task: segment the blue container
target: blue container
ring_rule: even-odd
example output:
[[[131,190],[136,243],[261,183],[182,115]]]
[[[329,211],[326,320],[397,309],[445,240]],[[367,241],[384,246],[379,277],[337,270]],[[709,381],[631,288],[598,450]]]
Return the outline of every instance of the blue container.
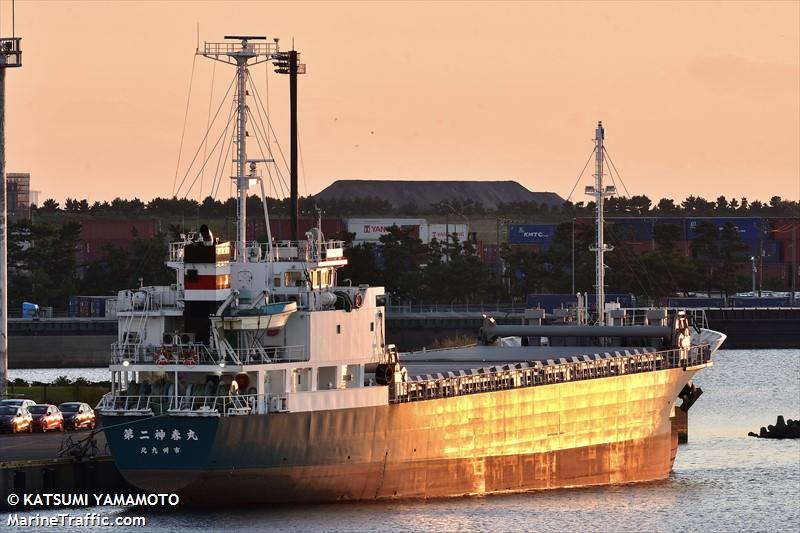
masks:
[[[677,308],[715,308],[724,307],[724,300],[721,298],[695,297],[687,297],[683,298],[679,297],[670,297],[668,300],[668,307]]]
[[[618,218],[610,220],[613,225],[613,231],[621,238],[626,241],[633,241],[640,242],[652,240],[652,232],[654,221],[653,219],[632,218],[628,219],[622,218]]]
[[[686,219],[676,218],[659,218],[654,220],[654,226],[672,225],[680,228],[679,240],[690,240],[687,236],[687,228],[688,224]]]
[[[782,254],[782,241],[764,240],[762,244],[762,257],[764,263],[780,263]]]
[[[785,307],[788,301],[788,297],[750,297],[736,296],[731,299],[732,306],[741,308],[746,307]]]
[[[508,230],[508,243],[512,245],[517,244],[529,244],[538,245],[541,249],[545,250],[549,248],[553,240],[556,229],[556,225],[550,224],[535,224],[515,225],[511,224]]]
[[[749,243],[758,243],[762,238],[763,233],[768,229],[766,224],[759,218],[697,218],[689,220],[687,231],[687,237],[689,241],[696,236],[699,224],[703,222],[710,222],[716,226],[721,231],[727,222],[734,224],[742,241]]]
[[[80,312],[79,297],[75,296],[71,296],[69,300],[69,310],[68,308],[69,317],[74,318],[80,316]]]
[[[105,317],[105,307],[106,299],[102,298],[92,297],[90,300],[90,317]]]
[[[526,308],[539,308],[544,309],[546,313],[552,313],[554,309],[573,307],[577,306],[577,299],[575,295],[565,294],[528,294],[526,298]]]

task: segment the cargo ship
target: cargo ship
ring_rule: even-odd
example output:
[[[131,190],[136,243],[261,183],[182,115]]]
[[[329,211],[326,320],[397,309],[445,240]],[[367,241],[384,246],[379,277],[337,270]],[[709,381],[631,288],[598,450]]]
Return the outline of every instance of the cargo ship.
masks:
[[[638,317],[606,305],[603,295],[603,198],[614,192],[603,186],[603,127],[597,126],[596,186],[587,188],[598,204],[598,308],[590,315],[585,304],[561,314],[557,324],[542,323],[542,310],[530,310],[526,325],[498,325],[487,316],[474,347],[404,355],[386,341],[384,288],[340,283],[336,271],[346,264],[343,241],[326,239],[318,227],[293,241],[247,242],[245,205],[249,187],[258,182],[255,162],[247,158],[245,126],[247,66],[269,59],[291,74],[298,72],[297,58],[261,37],[238,36],[221,43],[208,43],[197,53],[237,66],[236,126],[238,218],[235,242],[221,242],[206,225],[170,245],[168,265],[177,275],[170,286],[144,286],[118,293],[119,337],[111,348],[111,390],[98,405],[109,447],[119,471],[130,483],[146,491],[179,493],[182,502],[210,505],[449,497],[658,480],[668,477],[678,445],[673,416],[693,403],[700,391],[690,384],[695,373],[709,366],[725,335],[694,325],[685,313],[653,309]],[[270,228],[265,202],[265,228]]]

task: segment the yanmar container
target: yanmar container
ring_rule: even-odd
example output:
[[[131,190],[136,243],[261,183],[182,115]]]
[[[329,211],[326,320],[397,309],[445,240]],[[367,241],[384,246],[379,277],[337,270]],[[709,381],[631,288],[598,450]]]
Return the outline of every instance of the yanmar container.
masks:
[[[451,236],[455,235],[459,242],[466,242],[469,233],[467,224],[427,224],[427,238],[422,238],[423,242],[427,243],[434,239],[436,239],[441,242],[445,241],[448,235]]]
[[[551,224],[525,224],[523,225],[511,224],[508,230],[508,241],[509,245],[536,245],[543,250],[547,250],[552,243],[557,225]]]
[[[378,218],[374,219],[347,219],[346,224],[347,232],[355,234],[354,243],[370,242],[375,243],[379,241],[380,237],[388,233],[388,229],[392,226],[397,226],[403,228],[414,228],[417,236],[424,236],[427,232],[427,223],[425,219],[398,218]]]

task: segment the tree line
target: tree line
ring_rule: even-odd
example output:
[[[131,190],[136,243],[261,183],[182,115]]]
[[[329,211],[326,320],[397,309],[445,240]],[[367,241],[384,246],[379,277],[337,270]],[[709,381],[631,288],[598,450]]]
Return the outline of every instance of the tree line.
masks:
[[[443,242],[434,240],[427,246],[408,229],[393,227],[375,244],[350,245],[346,248],[347,266],[340,270],[340,276],[353,282],[384,286],[396,301],[408,303],[471,303],[523,299],[530,293],[573,293],[573,260],[574,262],[574,291],[593,293],[595,281],[595,254],[589,250],[595,242],[595,228],[591,225],[576,225],[573,257],[573,224],[563,223],[557,226],[552,244],[548,250],[538,250],[532,247],[502,245],[501,250],[502,268],[494,271],[479,259],[471,242],[459,242],[454,236]],[[606,231],[607,242],[616,248],[606,255],[606,275],[607,293],[634,293],[638,298],[657,304],[668,296],[686,295],[690,290],[731,295],[750,288],[750,274],[740,272],[741,265],[749,256],[749,248],[741,239],[734,225],[729,223],[721,227],[709,222],[698,223],[687,257],[680,248],[681,226],[668,224],[656,226],[652,250],[642,253],[633,250],[624,229],[609,227]],[[764,289],[786,290],[783,280],[767,280]],[[352,242],[353,233],[338,236]]]
[[[100,258],[87,264],[81,264],[77,254],[80,244],[81,225],[79,221],[66,220],[61,223],[21,221],[9,227],[8,252],[8,296],[9,308],[19,310],[23,301],[35,303],[41,307],[50,306],[62,310],[67,308],[70,295],[111,295],[120,290],[137,287],[141,278],[143,283],[153,285],[175,283],[175,273],[165,265],[168,252],[167,235],[161,234],[146,238],[134,234],[131,251],[112,245],[105,246]]]
[[[498,204],[496,209],[485,208],[479,200],[462,201],[455,199],[447,203],[447,210],[441,203],[409,204],[395,208],[385,199],[373,197],[325,200],[317,200],[312,195],[298,199],[300,211],[306,215],[313,215],[318,207],[328,216],[339,217],[363,216],[432,215],[450,211],[467,216],[483,215],[525,217],[550,216],[564,219],[579,216],[592,216],[595,206],[594,202],[565,202],[560,205],[525,201]],[[606,202],[606,215],[621,216],[797,216],[800,211],[800,202],[785,200],[778,196],[772,196],[768,202],[720,196],[714,201],[691,195],[682,201],[664,198],[654,203],[648,196],[636,195],[629,197],[611,197]],[[41,206],[33,207],[34,214],[62,214],[104,216],[137,216],[170,217],[182,214],[210,218],[233,216],[236,211],[236,199],[217,200],[209,196],[202,201],[185,198],[155,198],[147,202],[135,198],[131,200],[116,198],[110,201],[96,201],[90,204],[86,199],[67,198],[63,205],[51,198],[44,201]],[[289,216],[289,199],[267,198],[269,212],[276,216]],[[253,195],[247,198],[247,214],[258,214],[262,212],[260,197]]]
[[[493,270],[481,261],[472,242],[460,242],[453,236],[444,241],[422,242],[411,228],[392,227],[378,244],[352,245],[353,233],[338,236],[350,242],[345,251],[349,264],[340,271],[339,280],[383,286],[400,302],[472,303],[524,298],[529,293],[571,293],[573,289],[573,223],[557,224],[552,245],[547,250],[505,245],[501,247],[502,268]],[[165,266],[169,241],[177,239],[180,228],[170,225],[170,235],[160,233],[152,237],[132,235],[133,244],[130,250],[111,245],[105,247],[100,258],[85,264],[79,264],[77,252],[80,244],[80,224],[78,220],[67,219],[57,223],[45,221],[15,223],[9,229],[9,307],[18,309],[24,300],[64,310],[71,296],[79,294],[108,295],[143,284],[154,285],[174,283],[175,273]],[[606,256],[608,292],[633,293],[655,303],[662,298],[691,291],[718,292],[728,295],[750,288],[749,272],[741,272],[741,265],[749,258],[749,247],[743,243],[735,227],[729,223],[721,227],[709,222],[701,222],[696,228],[687,257],[680,248],[682,231],[679,225],[661,224],[655,226],[651,250],[642,253],[633,250],[624,229],[612,224],[606,230],[606,240],[616,248]],[[574,290],[593,293],[595,256],[589,249],[595,240],[594,225],[577,223],[574,227]],[[786,291],[785,281],[764,279],[764,289]]]

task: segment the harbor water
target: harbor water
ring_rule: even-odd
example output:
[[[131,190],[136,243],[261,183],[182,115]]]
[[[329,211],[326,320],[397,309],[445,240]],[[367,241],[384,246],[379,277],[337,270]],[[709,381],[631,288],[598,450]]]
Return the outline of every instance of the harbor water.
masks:
[[[800,349],[788,350],[724,350],[715,355],[715,366],[700,373],[694,381],[705,391],[689,413],[689,443],[680,447],[670,479],[651,483],[442,500],[359,504],[347,503],[327,505],[200,510],[99,508],[89,509],[105,516],[146,516],[149,531],[230,530],[367,531],[629,531],[795,531],[800,518],[800,440],[769,440],[747,437],[747,433],[774,423],[777,415],[800,419]],[[12,371],[10,376],[44,381],[48,371],[64,374],[65,370]],[[19,515],[56,515],[64,510],[26,512]]]

